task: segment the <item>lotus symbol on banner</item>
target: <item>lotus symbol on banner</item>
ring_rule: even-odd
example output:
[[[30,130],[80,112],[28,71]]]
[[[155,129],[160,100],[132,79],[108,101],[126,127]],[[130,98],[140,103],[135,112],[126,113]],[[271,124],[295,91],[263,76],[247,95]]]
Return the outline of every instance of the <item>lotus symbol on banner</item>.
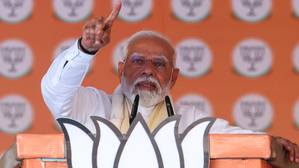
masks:
[[[123,0],[123,5],[129,8],[130,8],[131,11],[128,13],[128,16],[134,16],[136,15],[135,10],[135,8],[142,6],[144,0],[132,0],[134,1],[128,0]]]
[[[265,47],[263,46],[250,46],[252,47],[246,46],[240,46],[240,54],[245,62],[248,62],[250,65],[249,71],[256,71],[255,64],[262,61],[264,57],[265,53]]]
[[[190,11],[189,12],[187,15],[190,16],[195,16],[194,9],[201,6],[202,5],[202,1],[204,0],[190,0],[193,2],[191,2],[188,0],[181,0],[181,4],[185,7],[189,8]]]
[[[265,109],[266,103],[262,101],[251,101],[253,102],[246,101],[242,101],[244,102],[240,102],[241,112],[242,110],[243,115],[251,120],[250,124],[249,122],[249,127],[255,127],[257,125],[255,121],[257,118],[263,116]]]
[[[12,2],[9,0],[2,0],[3,6],[10,9],[11,11],[11,13],[7,16],[11,17],[15,17],[16,15],[15,11],[17,7],[18,8],[23,6],[23,0],[13,0],[13,2]]]
[[[202,46],[192,46],[190,47],[186,46],[182,46],[180,47],[179,48],[180,54],[183,60],[184,61],[190,64],[190,69],[189,67],[188,71],[194,71],[196,70],[194,66],[197,62],[201,62],[203,58],[204,54],[204,47]],[[194,56],[191,56],[192,55]]]
[[[96,130],[95,136],[84,126],[76,121],[65,118],[61,118],[57,119],[64,133],[67,147],[67,163],[69,168],[96,168],[100,167],[113,168],[173,168],[209,168],[209,130],[217,118],[211,117],[198,120],[194,122],[180,135],[178,133],[178,125],[181,116],[177,115],[169,117],[159,124],[153,132],[150,131],[146,123],[139,113],[132,123],[126,135],[124,135],[109,121],[103,118],[92,116],[91,118],[94,123]]]
[[[25,56],[25,47],[2,47],[1,50],[1,55],[3,59],[3,61],[9,64],[11,64],[11,69],[10,67],[9,72],[16,72],[16,70],[15,65],[22,62]]]
[[[71,0],[62,0],[63,3],[66,7],[71,9],[71,13],[69,15],[70,17],[74,17],[78,15],[75,13],[75,11],[76,9],[83,6],[84,4],[84,0],[74,0],[74,2]]]
[[[22,118],[26,108],[25,109],[26,104],[24,103],[18,102],[20,103],[13,103],[3,102],[5,103],[1,103],[1,110],[3,114],[4,117],[9,119],[11,120],[11,124],[8,126],[11,128],[16,127],[16,120],[20,118]]]
[[[242,5],[250,9],[250,12],[246,15],[251,16],[255,16],[254,9],[261,6],[263,2],[263,0],[240,0],[242,1]]]
[[[206,103],[203,101],[181,101],[180,104],[182,105],[191,106],[195,106],[197,110],[198,109],[202,111],[205,112],[205,107]]]

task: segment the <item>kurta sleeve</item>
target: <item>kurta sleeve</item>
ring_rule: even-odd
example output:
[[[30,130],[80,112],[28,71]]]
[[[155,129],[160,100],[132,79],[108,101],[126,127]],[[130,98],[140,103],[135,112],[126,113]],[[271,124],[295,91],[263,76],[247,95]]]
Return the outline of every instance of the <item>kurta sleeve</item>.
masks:
[[[41,87],[43,98],[46,104],[54,116],[55,118],[64,117],[71,118],[76,120],[84,124],[87,124],[87,120],[90,121],[90,115],[96,115],[105,118],[109,118],[110,116],[111,101],[106,93],[91,87],[86,88],[81,86],[81,84],[88,70],[90,63],[94,56],[95,55],[89,55],[82,52],[78,49],[78,39],[75,44],[65,51],[58,56],[52,64],[47,72],[43,78],[41,83]]]

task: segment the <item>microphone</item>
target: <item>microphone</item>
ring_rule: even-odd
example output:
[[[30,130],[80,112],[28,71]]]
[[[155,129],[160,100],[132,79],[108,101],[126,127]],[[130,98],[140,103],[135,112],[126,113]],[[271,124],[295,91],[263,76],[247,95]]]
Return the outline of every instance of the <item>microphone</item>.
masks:
[[[139,95],[136,95],[134,101],[130,117],[129,121],[130,125],[131,125],[131,124],[135,118],[137,114],[139,99]]]
[[[173,109],[171,103],[170,98],[167,96],[165,96],[166,107],[167,109],[168,115],[169,117],[174,115]]]

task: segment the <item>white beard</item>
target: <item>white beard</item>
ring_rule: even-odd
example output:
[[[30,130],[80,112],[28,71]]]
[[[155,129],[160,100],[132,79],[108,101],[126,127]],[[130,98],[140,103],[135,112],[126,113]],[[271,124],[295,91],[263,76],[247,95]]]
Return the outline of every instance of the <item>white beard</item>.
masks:
[[[152,77],[141,77],[134,81],[133,85],[130,85],[124,75],[122,75],[121,86],[123,94],[128,98],[129,98],[132,103],[133,103],[134,100],[136,95],[138,94],[139,96],[139,105],[143,107],[150,107],[156,105],[162,101],[164,100],[165,96],[169,93],[171,84],[171,80],[165,85],[161,88],[161,87],[157,81],[157,80]],[[157,86],[158,91],[153,91],[137,89],[136,91],[135,86],[135,85],[140,82],[142,82],[143,81],[147,81],[155,83],[156,88]]]

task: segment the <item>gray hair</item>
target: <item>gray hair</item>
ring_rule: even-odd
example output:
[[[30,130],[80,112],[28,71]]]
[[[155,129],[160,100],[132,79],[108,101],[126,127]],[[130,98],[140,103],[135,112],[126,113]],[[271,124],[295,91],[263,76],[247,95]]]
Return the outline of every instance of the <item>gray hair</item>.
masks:
[[[134,34],[127,40],[125,44],[123,54],[124,52],[123,59],[124,61],[126,57],[128,52],[128,45],[133,41],[136,39],[144,37],[154,37],[159,38],[166,41],[172,48],[174,50],[173,59],[173,64],[174,68],[176,66],[176,62],[177,54],[176,50],[172,42],[165,36],[155,31],[145,30],[144,31],[140,31]]]

